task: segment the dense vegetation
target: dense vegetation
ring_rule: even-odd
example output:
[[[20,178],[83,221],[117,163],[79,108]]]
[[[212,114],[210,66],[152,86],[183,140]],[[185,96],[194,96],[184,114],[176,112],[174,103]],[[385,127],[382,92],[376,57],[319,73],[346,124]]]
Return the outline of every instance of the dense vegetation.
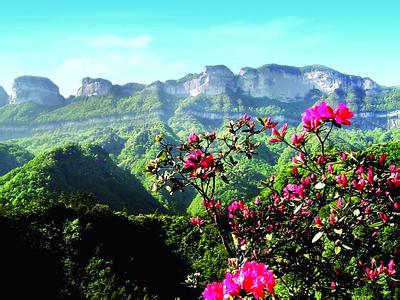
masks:
[[[70,145],[41,154],[23,166],[15,169],[0,178],[0,199],[4,205],[35,207],[41,201],[50,201],[46,198],[50,195],[56,196],[61,194],[84,193],[92,195],[96,202],[107,204],[114,209],[121,210],[126,210],[132,213],[150,213],[159,210],[163,211],[162,207],[142,186],[132,175],[117,166],[103,149],[97,146],[86,146]]]
[[[168,143],[178,144],[192,132],[210,132],[215,129],[218,136],[223,136],[227,130],[224,126],[225,121],[240,116],[244,110],[256,116],[283,115],[296,127],[299,113],[322,96],[318,91],[312,91],[306,100],[298,105],[282,103],[265,98],[237,97],[230,94],[212,97],[199,96],[182,99],[167,97],[156,90],[144,90],[128,98],[96,97],[74,99],[70,105],[50,108],[32,103],[0,107],[0,122],[6,132],[0,134],[7,144],[0,144],[1,163],[0,170],[1,230],[5,245],[0,251],[3,269],[8,275],[5,285],[17,297],[63,298],[67,299],[132,298],[196,298],[206,283],[223,278],[229,255],[218,240],[218,233],[213,226],[193,227],[188,224],[188,215],[205,215],[203,200],[191,187],[181,193],[170,194],[164,190],[152,193],[154,179],[143,172],[149,161],[161,151],[153,139],[161,132]],[[275,188],[282,189],[289,181],[292,169],[289,164],[294,151],[283,144],[270,144],[265,136],[255,138],[260,145],[255,156],[251,159],[236,157],[238,164],[225,170],[230,184],[219,178],[214,195],[225,204],[239,199],[252,200],[259,194],[264,201],[272,195],[260,183],[276,173]],[[378,128],[368,131],[352,129],[332,133],[330,142],[325,143],[330,154],[345,150],[365,153],[387,154],[389,163],[400,163],[400,129],[385,130]],[[350,107],[357,107],[361,110],[397,110],[398,90],[387,88],[384,105],[367,96],[361,107],[357,91],[347,91],[342,95],[330,95],[328,103],[336,103],[346,96]],[[310,139],[310,150],[315,156],[318,152],[317,141]],[[9,131],[7,126],[18,126],[20,131]],[[158,213],[139,217],[139,213]],[[22,281],[26,289],[19,288]],[[289,129],[288,136],[296,130]]]
[[[29,161],[33,158],[32,154],[21,147],[16,145],[0,143],[0,176],[24,164]]]
[[[88,206],[84,195],[54,199],[50,205],[44,205],[34,211],[22,212],[13,208],[2,208],[0,218],[0,233],[3,241],[0,250],[1,271],[3,275],[1,294],[12,295],[16,299],[144,299],[170,299],[179,296],[184,299],[194,299],[199,294],[199,290],[184,284],[187,275],[200,270],[202,277],[196,276],[197,286],[217,275],[226,263],[225,254],[216,241],[215,231],[206,229],[201,233],[187,223],[186,218],[180,217],[146,216],[130,216],[126,214],[113,212],[109,207],[101,205]]]

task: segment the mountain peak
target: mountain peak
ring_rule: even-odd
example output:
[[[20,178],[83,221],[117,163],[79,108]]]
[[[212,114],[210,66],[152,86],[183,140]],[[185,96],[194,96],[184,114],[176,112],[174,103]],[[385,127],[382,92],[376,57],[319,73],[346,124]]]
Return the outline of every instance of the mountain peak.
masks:
[[[15,104],[27,102],[33,102],[44,105],[50,105],[50,106],[63,104],[65,100],[60,94],[58,86],[53,83],[50,79],[44,77],[25,75],[16,78],[13,83],[12,92],[10,96],[10,103]]]
[[[100,78],[96,78],[86,77],[82,79],[82,86],[78,89],[77,94],[78,98],[80,96],[88,96],[86,97],[95,96],[103,96],[109,94],[111,90],[112,84],[111,82],[105,79]]]
[[[0,107],[6,105],[8,103],[9,97],[7,93],[4,88],[0,85]]]

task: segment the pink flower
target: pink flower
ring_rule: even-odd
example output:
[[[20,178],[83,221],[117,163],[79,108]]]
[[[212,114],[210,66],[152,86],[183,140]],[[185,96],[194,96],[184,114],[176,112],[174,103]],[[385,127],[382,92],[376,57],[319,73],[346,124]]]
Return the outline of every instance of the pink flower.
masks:
[[[225,297],[225,298],[229,298],[225,296],[230,296],[235,297],[240,295],[241,288],[239,284],[238,284],[234,281],[234,277],[230,272],[226,273],[225,278],[223,282],[223,289]]]
[[[370,278],[370,280],[375,281],[379,274],[378,273],[377,269],[374,269],[373,271],[369,268],[368,267],[365,269],[365,273],[368,278]]]
[[[389,216],[388,216],[384,213],[383,212],[379,212],[378,215],[379,215],[379,219],[380,219],[384,222],[388,222],[389,220]]]
[[[328,120],[333,119],[335,115],[334,114],[333,109],[324,101],[319,104],[315,104],[313,107],[309,108],[302,114],[302,118],[303,126],[306,131],[314,131],[318,130],[322,123]]]
[[[331,283],[331,289],[336,289],[336,282],[333,280]]]
[[[342,160],[346,160],[347,158],[347,153],[343,152],[342,151],[341,156]]]
[[[394,261],[393,259],[389,261],[387,269],[387,274],[390,276],[392,276],[396,274],[395,266]]]
[[[269,141],[270,142],[272,143],[279,142],[279,143],[283,141],[284,137],[285,136],[287,131],[288,125],[287,123],[283,124],[280,131],[276,130],[276,128],[272,128],[272,134],[276,136],[274,138],[270,138]]]
[[[314,217],[314,224],[315,224],[317,228],[319,228],[323,227],[323,225],[321,219],[318,217]]]
[[[190,223],[194,226],[200,227],[200,226],[204,224],[205,220],[198,216],[197,216],[195,217],[190,218]]]
[[[251,120],[251,117],[247,114],[246,113],[244,114],[243,115],[241,119],[242,122],[245,123]]]
[[[216,139],[216,132],[214,131],[212,131],[208,133],[207,136],[211,141],[212,139],[212,141]]]
[[[288,200],[294,199],[297,198],[303,199],[305,190],[303,185],[289,184],[287,184],[284,189],[283,191],[284,197]]]
[[[267,270],[265,264],[253,261],[251,262],[246,262],[243,266],[234,276],[234,281],[244,290],[248,293],[252,293],[256,299],[265,297],[265,290],[267,290],[270,294],[274,294],[275,281],[273,273],[271,270]]]
[[[278,123],[279,122],[273,122],[271,117],[268,117],[265,122],[264,124],[264,128],[266,128],[271,129],[276,127]]]
[[[214,282],[208,284],[202,294],[205,300],[223,300],[224,298],[223,285],[222,283]]]
[[[354,113],[343,103],[339,103],[339,105],[335,108],[334,112],[334,116],[335,122],[338,124],[349,125],[352,123],[348,120],[354,116]]]
[[[337,201],[337,208],[341,209],[343,206],[343,198],[340,197]]]
[[[205,179],[215,174],[215,172],[213,155],[210,153],[204,153],[199,148],[187,156],[184,161],[184,168],[190,172],[191,176],[195,178],[197,177]]]
[[[382,165],[386,162],[387,158],[387,154],[384,154],[380,155],[379,159],[379,163]]]
[[[352,180],[352,184],[354,188],[360,192],[363,191],[364,188],[366,183],[364,179],[362,178],[357,182],[356,180]]]
[[[367,174],[367,178],[369,183],[372,184],[374,183],[374,173],[372,168],[370,167],[369,166]]]
[[[291,141],[293,146],[297,147],[303,144],[305,140],[305,136],[306,132],[302,131],[304,132],[298,133],[300,134],[294,133],[293,133]]]
[[[346,187],[348,182],[347,179],[346,175],[344,174],[340,174],[342,175],[337,176],[337,180],[338,184],[345,188]]]
[[[198,143],[199,141],[199,137],[196,133],[192,132],[188,137],[187,142],[194,144],[194,143]]]
[[[328,171],[331,175],[334,171],[333,166],[332,164],[328,164]]]

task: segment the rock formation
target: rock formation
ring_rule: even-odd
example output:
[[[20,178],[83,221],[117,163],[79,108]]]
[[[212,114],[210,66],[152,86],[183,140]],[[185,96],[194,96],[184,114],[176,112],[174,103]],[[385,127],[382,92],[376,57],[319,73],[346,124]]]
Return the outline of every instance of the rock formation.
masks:
[[[110,81],[101,78],[97,78],[93,79],[89,77],[86,77],[82,79],[82,86],[78,89],[77,93],[77,97],[82,96],[90,97],[91,96],[103,96],[108,94],[111,92],[112,84]]]
[[[0,107],[5,105],[8,104],[9,100],[9,96],[8,95],[2,86],[0,86]]]
[[[52,81],[47,78],[35,76],[20,76],[14,80],[12,91],[10,97],[10,104],[17,104],[31,101],[39,104],[51,106],[64,104],[65,100],[60,94],[58,86],[53,83]]]
[[[256,69],[247,67],[241,69],[238,75],[234,75],[227,67],[222,65],[214,66],[206,66],[201,74],[189,74],[183,78],[178,80],[169,80],[165,82],[164,87],[165,92],[178,96],[188,97],[200,94],[213,95],[223,94],[227,91],[232,91],[237,93],[254,97],[266,97],[285,102],[302,101],[310,90],[317,89],[325,93],[329,94],[339,89],[344,90],[356,88],[363,90],[367,94],[377,90],[381,87],[369,78],[364,78],[357,76],[347,75],[326,67],[317,65],[300,68],[273,64],[269,64]]]
[[[82,78],[82,86],[78,89],[77,93],[77,97],[82,96],[88,97],[95,96],[104,96],[111,95],[115,96],[119,98],[127,97],[132,95],[136,92],[142,90],[146,85],[135,83],[130,83],[123,85],[113,85],[110,81],[101,78],[97,78],[93,79],[89,77]]]

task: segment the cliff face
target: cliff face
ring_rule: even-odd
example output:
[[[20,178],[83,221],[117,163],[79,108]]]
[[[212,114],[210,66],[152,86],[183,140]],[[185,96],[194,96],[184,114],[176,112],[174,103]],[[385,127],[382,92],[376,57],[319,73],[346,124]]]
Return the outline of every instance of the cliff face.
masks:
[[[322,66],[310,66],[301,68],[271,64],[256,69],[247,67],[240,70],[238,75],[234,75],[227,67],[221,65],[217,66],[206,66],[201,74],[190,74],[179,80],[170,80],[164,83],[164,88],[165,92],[178,96],[188,97],[200,94],[213,95],[223,94],[229,91],[254,97],[266,97],[285,102],[290,102],[301,101],[310,90],[317,89],[325,93],[329,94],[339,89],[345,90],[351,88],[358,88],[363,90],[367,93],[378,90],[380,86],[369,78],[364,78],[357,76],[347,75]]]
[[[10,98],[10,104],[17,104],[31,101],[40,104],[49,106],[53,106],[57,105],[64,104],[65,100],[60,94],[59,89],[54,83],[47,78],[34,76],[22,76],[15,79],[13,84],[12,91]]]
[[[104,96],[110,93],[112,85],[113,84],[109,81],[104,79],[99,78],[93,79],[89,77],[86,77],[82,79],[82,86],[78,89],[77,93],[77,97],[82,96],[90,97],[91,96]]]
[[[94,79],[89,77],[82,78],[82,83],[81,87],[77,90],[77,97],[82,96],[88,97],[95,96],[99,96],[99,97],[103,96],[112,95],[116,96],[120,98],[127,97],[132,95],[136,92],[142,90],[146,85],[135,83],[130,83],[123,85],[114,85],[109,81],[105,79],[99,78]]]
[[[8,94],[6,92],[2,86],[0,86],[0,107],[5,105],[8,104],[9,98]]]

